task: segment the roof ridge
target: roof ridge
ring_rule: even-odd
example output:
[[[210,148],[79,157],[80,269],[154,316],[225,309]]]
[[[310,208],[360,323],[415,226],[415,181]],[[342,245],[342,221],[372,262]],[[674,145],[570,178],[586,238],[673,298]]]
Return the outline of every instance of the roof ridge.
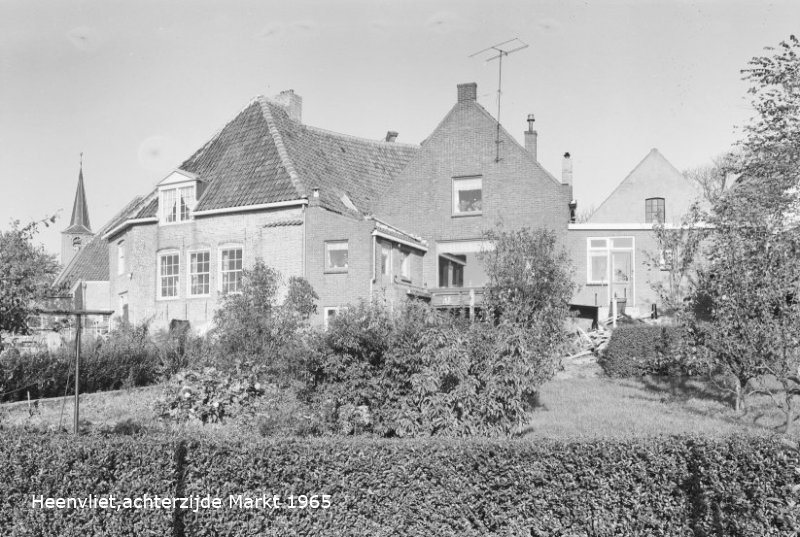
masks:
[[[276,123],[271,110],[272,102],[262,95],[256,98],[261,108],[263,117],[266,122],[282,163],[295,189],[300,197],[307,197],[304,186],[300,180],[299,176],[290,157],[279,128]]]
[[[344,133],[309,125],[303,125],[306,129],[318,132],[318,133],[331,135],[353,141],[361,142],[382,147],[395,147],[412,148],[416,149],[421,146],[418,144],[399,142],[387,142],[383,140],[366,138]]]
[[[614,188],[593,212],[592,216],[596,214],[638,170],[642,167],[644,163],[654,155],[657,155],[673,169],[677,174],[686,179],[685,175],[681,172],[656,148],[652,148],[630,171]],[[591,215],[589,219],[591,221]]]
[[[546,174],[550,178],[557,184],[564,184],[546,169],[544,167],[537,159],[533,158],[533,155],[523,146],[519,142],[498,120],[476,100],[477,101],[465,101],[468,102],[472,102],[477,105],[478,109],[495,123],[499,125],[501,131],[526,154],[528,158]]]

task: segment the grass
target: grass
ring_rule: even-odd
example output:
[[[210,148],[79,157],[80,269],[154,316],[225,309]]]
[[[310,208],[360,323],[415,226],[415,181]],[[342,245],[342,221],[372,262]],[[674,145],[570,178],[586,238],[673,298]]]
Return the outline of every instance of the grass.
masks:
[[[524,437],[530,439],[582,440],[600,438],[618,439],[683,434],[695,434],[711,437],[723,437],[733,435],[771,435],[781,430],[783,417],[767,396],[750,396],[747,413],[737,416],[723,392],[711,384],[700,380],[638,379],[582,378],[554,379],[543,386],[540,395],[541,407],[531,414],[531,419],[524,431]],[[84,429],[110,428],[129,420],[152,430],[192,430],[211,435],[258,435],[255,419],[202,426],[197,422],[173,426],[159,420],[152,408],[152,402],[161,395],[163,386],[156,386],[82,395],[80,409],[81,424]],[[55,430],[60,426],[71,431],[73,420],[73,400],[70,396],[65,402],[60,398],[40,401],[30,408],[26,402],[0,405],[0,424]],[[800,440],[800,426],[796,426],[794,438]]]
[[[736,434],[769,435],[781,431],[784,419],[767,396],[750,396],[747,411],[741,415],[737,415],[726,398],[726,394],[710,383],[700,380],[676,380],[652,378],[631,379],[596,378],[554,379],[543,386],[540,394],[541,408],[533,413],[525,432],[525,438],[536,439],[543,438],[565,440],[600,438],[618,438],[649,437],[661,435],[697,434],[709,437],[722,437]]]

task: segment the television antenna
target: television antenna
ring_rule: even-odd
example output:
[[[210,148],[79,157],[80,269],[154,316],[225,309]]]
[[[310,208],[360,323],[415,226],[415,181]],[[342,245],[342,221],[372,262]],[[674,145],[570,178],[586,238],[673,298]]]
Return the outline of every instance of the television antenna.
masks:
[[[502,65],[503,57],[530,46],[518,38],[513,39],[493,45],[470,55],[469,59],[485,53],[497,53],[485,60],[488,62],[498,59],[498,78],[497,101],[497,109],[496,146],[496,157],[495,162],[499,162],[500,158],[500,120],[501,106],[502,84]]]

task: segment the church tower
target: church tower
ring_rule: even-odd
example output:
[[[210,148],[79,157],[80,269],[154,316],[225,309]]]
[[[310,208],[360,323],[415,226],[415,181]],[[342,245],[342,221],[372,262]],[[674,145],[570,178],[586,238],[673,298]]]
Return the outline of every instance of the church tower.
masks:
[[[80,167],[77,187],[70,224],[62,233],[61,263],[65,267],[81,248],[82,248],[90,241],[93,236],[90,224],[82,170],[82,157]]]

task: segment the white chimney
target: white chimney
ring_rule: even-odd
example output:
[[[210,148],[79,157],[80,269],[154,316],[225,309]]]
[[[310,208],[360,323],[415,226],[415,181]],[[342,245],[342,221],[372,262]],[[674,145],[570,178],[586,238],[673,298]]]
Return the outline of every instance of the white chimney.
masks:
[[[571,157],[569,152],[565,152],[562,163],[562,184],[572,185],[573,179],[573,169]]]
[[[302,97],[294,93],[294,90],[291,89],[282,91],[278,95],[273,97],[272,100],[282,106],[288,114],[289,118],[298,123],[302,123]]]
[[[528,129],[525,133],[525,148],[530,152],[534,159],[538,161],[537,154],[538,149],[537,148],[538,135],[537,131],[533,129],[533,127],[535,120],[534,114],[528,114],[527,119],[528,125]]]

